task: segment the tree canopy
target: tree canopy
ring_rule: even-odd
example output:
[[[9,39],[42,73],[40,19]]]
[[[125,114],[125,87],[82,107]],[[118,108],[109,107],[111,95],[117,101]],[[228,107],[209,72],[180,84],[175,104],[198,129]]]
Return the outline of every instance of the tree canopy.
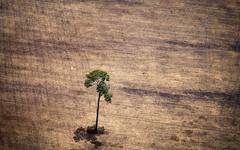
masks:
[[[109,102],[110,103],[112,98],[112,94],[109,93],[109,89],[110,89],[109,85],[106,84],[106,81],[109,81],[109,74],[108,76],[107,72],[99,70],[95,70],[86,75],[86,79],[87,78],[84,83],[85,87],[88,88],[94,85],[95,83],[96,85],[96,90],[99,94],[101,96],[99,97],[104,96],[105,101]]]

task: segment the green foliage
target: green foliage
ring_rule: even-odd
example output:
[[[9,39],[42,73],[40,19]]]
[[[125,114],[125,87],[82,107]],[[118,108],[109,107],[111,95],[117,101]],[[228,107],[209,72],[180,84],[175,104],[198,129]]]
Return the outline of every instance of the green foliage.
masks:
[[[106,84],[106,81],[109,81],[110,78],[108,74],[107,73],[107,72],[99,70],[95,70],[86,75],[87,78],[84,83],[85,87],[88,88],[92,86],[96,83],[96,88],[97,92],[101,95],[99,96],[104,96],[105,101],[109,102],[110,104],[112,96],[109,92],[110,87]]]
[[[101,81],[97,84],[97,88],[96,88],[98,93],[100,93],[100,95],[104,95],[104,94],[108,93],[109,86],[108,88],[107,84],[103,81]]]
[[[92,81],[88,79],[86,79],[84,83],[85,87],[87,87],[87,88],[92,86]]]
[[[104,95],[105,100],[110,103],[111,103],[112,96],[113,95],[108,93]]]

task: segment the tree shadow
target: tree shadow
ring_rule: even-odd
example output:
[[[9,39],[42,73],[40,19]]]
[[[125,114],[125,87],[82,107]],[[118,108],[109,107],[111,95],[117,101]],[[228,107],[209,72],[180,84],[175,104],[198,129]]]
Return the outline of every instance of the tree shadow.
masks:
[[[93,130],[95,129],[95,126],[89,126],[86,128],[80,127],[74,132],[74,136],[73,138],[75,142],[78,142],[82,140],[84,141],[84,140],[88,142],[89,142],[94,145],[95,148],[97,148],[103,145],[102,142],[98,141],[96,136],[98,136],[105,133],[104,128],[105,127],[99,127],[97,131]]]

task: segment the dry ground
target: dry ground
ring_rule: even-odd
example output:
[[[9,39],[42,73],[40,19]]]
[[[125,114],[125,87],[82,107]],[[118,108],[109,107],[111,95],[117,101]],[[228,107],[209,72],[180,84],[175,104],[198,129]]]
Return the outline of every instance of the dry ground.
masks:
[[[57,149],[95,149],[93,144],[82,142],[73,142],[73,132],[80,126],[84,127],[94,124],[97,95],[94,89],[86,90],[83,85],[85,74],[94,69],[103,69],[111,75],[111,87],[114,98],[111,105],[102,101],[100,111],[100,125],[105,127],[108,134],[100,135],[98,139],[103,145],[98,149],[207,149],[240,149],[240,49],[240,2],[236,0],[127,0],[1,0],[0,1],[0,140],[0,149]]]

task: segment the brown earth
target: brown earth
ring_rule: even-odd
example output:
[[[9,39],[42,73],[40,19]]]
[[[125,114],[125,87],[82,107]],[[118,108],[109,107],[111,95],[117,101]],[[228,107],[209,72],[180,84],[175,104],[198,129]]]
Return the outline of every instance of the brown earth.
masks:
[[[83,85],[85,74],[94,69],[101,69],[107,71],[111,77],[110,83],[113,95],[112,105],[101,101],[100,114],[100,126],[104,126],[106,133],[97,137],[101,145],[99,149],[208,149],[240,149],[240,49],[240,0],[180,0],[176,1],[144,0],[38,0],[31,1],[25,0],[0,0],[0,145],[0,149],[70,149],[94,149],[94,145],[88,142],[75,142],[73,138],[75,130],[81,127],[86,127],[94,124],[97,94],[94,89],[87,90]]]

